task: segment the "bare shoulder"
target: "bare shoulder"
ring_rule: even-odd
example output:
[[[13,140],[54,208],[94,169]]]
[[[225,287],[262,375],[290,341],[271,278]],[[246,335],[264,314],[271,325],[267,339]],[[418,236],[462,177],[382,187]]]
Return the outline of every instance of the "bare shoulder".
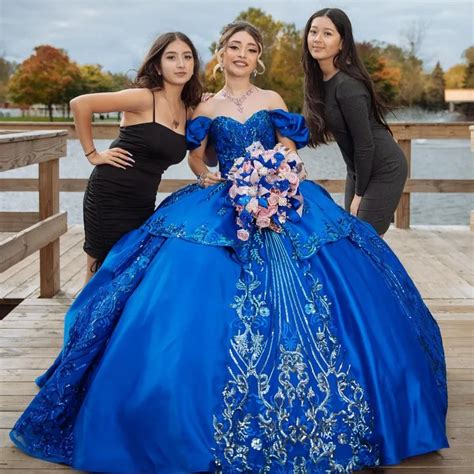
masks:
[[[194,110],[193,114],[193,118],[200,116],[204,116],[209,118],[213,118],[216,112],[216,108],[219,102],[220,102],[218,98],[214,95],[205,101],[199,103]]]
[[[71,106],[73,110],[84,106],[94,112],[135,112],[139,113],[152,109],[153,100],[151,90],[140,88],[134,89],[126,89],[116,92],[95,93],[82,95],[75,98],[71,101]]]
[[[280,94],[275,91],[271,90],[263,90],[262,88],[261,93],[263,94],[270,110],[279,109],[287,110],[287,107],[283,99],[280,95]]]
[[[132,88],[128,89],[124,89],[116,93],[123,97],[121,98],[131,104],[133,104],[139,109],[145,110],[150,108],[153,102],[153,98],[152,94],[156,94],[156,90],[155,93],[148,89],[144,88]]]

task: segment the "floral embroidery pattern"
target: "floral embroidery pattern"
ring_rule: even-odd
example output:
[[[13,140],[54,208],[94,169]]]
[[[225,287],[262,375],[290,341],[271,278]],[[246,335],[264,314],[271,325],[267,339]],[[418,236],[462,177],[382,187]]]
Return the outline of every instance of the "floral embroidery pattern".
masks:
[[[116,324],[126,301],[138,284],[149,263],[161,246],[163,239],[152,238],[147,237],[136,245],[137,252],[129,257],[122,265],[123,271],[118,270],[109,283],[99,288],[98,292],[83,305],[70,331],[67,343],[48,373],[41,390],[14,426],[11,435],[24,450],[32,455],[50,461],[71,464],[74,444],[73,432],[74,422],[89,384],[88,379],[96,364],[96,359],[101,355]]]
[[[309,262],[292,259],[290,249],[285,246],[285,237],[270,231],[262,231],[261,235],[267,252],[268,268],[252,261],[245,265],[232,306],[236,312],[230,349],[229,378],[223,391],[223,410],[214,417],[217,465],[226,473],[228,469],[237,472],[350,472],[355,468],[378,464],[378,453],[371,443],[372,417],[362,386],[352,378],[350,368],[344,361],[335,331],[331,324],[331,305],[319,281],[313,276]]]

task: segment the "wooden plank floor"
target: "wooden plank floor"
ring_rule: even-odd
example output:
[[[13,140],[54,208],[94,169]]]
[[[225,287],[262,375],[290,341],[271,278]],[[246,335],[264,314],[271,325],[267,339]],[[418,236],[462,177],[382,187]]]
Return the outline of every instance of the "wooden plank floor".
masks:
[[[445,304],[457,304],[461,301],[474,299],[474,273],[472,268],[474,264],[474,235],[467,226],[416,226],[409,230],[391,229],[387,234],[387,241],[401,260],[416,283],[425,300],[447,300]],[[74,298],[83,286],[85,258],[82,248],[83,242],[83,226],[74,225],[60,240],[61,289],[60,296]],[[39,251],[0,274],[0,301],[31,298],[39,296]],[[6,234],[0,234],[1,241]]]
[[[463,474],[474,473],[474,277],[474,235],[465,227],[447,227],[417,227],[409,231],[391,229],[387,240],[409,271],[441,327],[447,359],[449,391],[448,434],[451,448],[439,452],[413,458],[398,466],[376,470],[380,472],[415,474]],[[38,257],[33,255],[0,275],[0,299],[27,298],[0,322],[0,473],[19,474],[77,472],[62,466],[42,462],[24,455],[13,447],[7,434],[21,412],[37,391],[32,381],[45,370],[54,359],[61,346],[63,317],[73,298],[83,285],[84,261],[82,253],[82,227],[75,226],[61,240],[61,273],[62,291],[55,299],[38,299]]]

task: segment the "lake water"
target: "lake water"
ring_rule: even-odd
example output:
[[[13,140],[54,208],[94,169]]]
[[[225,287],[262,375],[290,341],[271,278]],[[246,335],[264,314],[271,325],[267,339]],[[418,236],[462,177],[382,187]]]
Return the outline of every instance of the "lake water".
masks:
[[[412,140],[412,178],[439,179],[474,179],[474,153],[470,151],[470,140]],[[457,193],[413,193],[411,198],[412,224],[449,224],[468,225],[470,213],[474,208],[474,195]],[[307,148],[300,151],[311,179],[343,179],[345,175],[345,167],[338,146],[334,144],[319,147],[315,150]],[[60,161],[60,177],[65,178],[86,178],[90,175],[92,167],[83,155],[82,149],[78,140],[68,140],[68,156]],[[0,211],[38,211],[38,193],[9,193],[0,193]],[[415,110],[397,112],[397,119],[401,121],[438,122],[449,122],[463,119],[457,115],[445,112],[433,113]],[[60,209],[68,211],[68,224],[82,224],[82,193],[60,193]],[[187,179],[194,179],[185,159],[183,162],[169,169],[162,178]],[[1,178],[37,177],[38,166],[31,166],[25,168],[3,172]],[[97,150],[108,148],[111,140],[95,140]],[[341,205],[344,197],[340,194],[333,194],[334,199]],[[168,194],[158,193],[157,204]]]
[[[469,140],[413,140],[412,145],[412,177],[430,179],[474,179],[474,154],[470,150]],[[474,198],[473,194],[444,193],[432,194],[414,193],[411,200],[412,214],[411,223],[416,224],[468,224],[470,212],[474,207]],[[311,179],[340,179],[345,177],[345,167],[338,148],[334,143],[314,150],[305,148],[300,153],[305,163]],[[87,178],[90,174],[92,167],[83,156],[82,148],[77,140],[68,140],[68,156],[60,161],[60,177],[65,178]],[[38,193],[5,192],[0,194],[0,211],[34,211],[38,209]],[[60,193],[60,209],[68,211],[68,224],[82,224],[82,193]],[[164,178],[185,179],[194,179],[185,159],[182,163],[171,168],[165,173]],[[3,172],[1,178],[37,177],[37,165],[24,168]],[[96,140],[96,145],[99,150],[109,146],[110,140]],[[342,194],[333,194],[334,199],[342,205]],[[157,202],[161,201],[167,194],[158,193]]]

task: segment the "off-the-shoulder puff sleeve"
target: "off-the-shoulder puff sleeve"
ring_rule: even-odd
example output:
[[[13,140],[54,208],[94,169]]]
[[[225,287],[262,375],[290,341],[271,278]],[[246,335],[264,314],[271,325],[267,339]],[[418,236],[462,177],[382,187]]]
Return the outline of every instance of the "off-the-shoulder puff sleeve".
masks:
[[[283,136],[291,140],[296,144],[297,148],[301,148],[307,145],[309,138],[309,131],[306,126],[304,118],[301,114],[288,112],[282,109],[276,109],[270,111],[272,123]]]
[[[194,119],[188,121],[186,128],[186,140],[188,150],[193,150],[199,147],[209,131],[212,121],[209,117],[199,116]]]

